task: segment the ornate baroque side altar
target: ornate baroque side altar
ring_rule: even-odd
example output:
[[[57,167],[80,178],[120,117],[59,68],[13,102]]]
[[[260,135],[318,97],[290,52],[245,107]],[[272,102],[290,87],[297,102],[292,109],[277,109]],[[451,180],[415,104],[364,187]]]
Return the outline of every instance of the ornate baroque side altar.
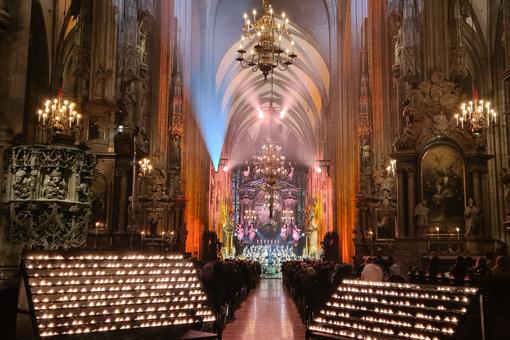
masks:
[[[24,145],[11,147],[6,152],[6,157],[4,176],[2,180],[1,197],[2,215],[5,220],[7,239],[14,244],[22,244],[29,249],[59,249],[80,248],[86,244],[88,223],[91,212],[91,183],[97,157],[77,147],[58,145]]]

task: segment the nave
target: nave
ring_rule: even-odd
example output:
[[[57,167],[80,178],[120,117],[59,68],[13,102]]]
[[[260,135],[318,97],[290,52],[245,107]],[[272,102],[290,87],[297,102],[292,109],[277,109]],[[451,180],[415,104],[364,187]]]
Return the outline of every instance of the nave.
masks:
[[[510,0],[0,0],[0,335],[0,339],[133,340],[219,339],[402,340],[510,340],[510,109]]]
[[[235,314],[235,320],[231,323],[227,325],[222,335],[222,339],[226,340],[249,339],[279,339],[283,340],[298,339],[304,339],[305,333],[305,327],[300,318],[296,307],[284,287],[281,279],[262,279],[259,285],[250,295]]]

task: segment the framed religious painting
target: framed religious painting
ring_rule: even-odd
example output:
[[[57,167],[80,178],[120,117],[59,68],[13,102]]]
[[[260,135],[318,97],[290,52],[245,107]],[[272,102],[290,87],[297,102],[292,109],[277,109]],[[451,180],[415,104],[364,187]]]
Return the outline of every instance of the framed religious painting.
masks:
[[[455,149],[448,145],[437,145],[428,149],[423,155],[421,161],[421,200],[420,204],[427,207],[426,211],[428,212],[427,225],[421,228],[429,228],[424,234],[430,234],[436,232],[437,228],[446,232],[453,228],[464,225],[465,189],[465,164],[462,155]]]
[[[91,115],[89,119],[88,126],[88,132],[87,137],[88,141],[93,142],[103,142],[107,140],[107,136],[108,131],[107,124],[107,117],[102,115]]]

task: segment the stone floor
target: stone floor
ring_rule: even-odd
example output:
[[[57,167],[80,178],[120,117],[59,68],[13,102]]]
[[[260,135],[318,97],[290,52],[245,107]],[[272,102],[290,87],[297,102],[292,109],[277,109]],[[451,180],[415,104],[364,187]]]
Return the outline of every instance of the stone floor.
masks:
[[[232,322],[228,324],[223,334],[222,339],[227,340],[246,340],[250,339],[265,340],[274,340],[305,339],[305,327],[301,320],[294,304],[284,287],[281,279],[262,279],[259,285],[250,295],[240,308],[235,314],[236,319]]]

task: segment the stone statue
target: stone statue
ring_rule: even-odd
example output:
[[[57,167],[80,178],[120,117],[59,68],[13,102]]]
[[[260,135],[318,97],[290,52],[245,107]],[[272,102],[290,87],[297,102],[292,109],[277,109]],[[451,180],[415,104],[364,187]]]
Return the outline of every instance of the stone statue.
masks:
[[[175,250],[179,251],[184,252],[186,248],[186,242],[188,233],[187,226],[185,223],[182,226],[178,227],[176,241],[176,245],[177,249]]]
[[[440,113],[436,115],[428,115],[431,117],[432,121],[432,130],[435,135],[448,135],[448,130],[449,130],[451,126],[448,120],[444,114],[445,113]]]
[[[360,226],[359,225],[355,225],[357,226],[353,229],[353,240],[352,238],[355,248],[355,254],[360,256],[362,248],[363,244],[363,234]]]
[[[32,174],[29,175],[25,170],[17,170],[14,176],[13,190],[15,198],[26,199],[30,198],[32,196],[32,192],[34,187],[34,175]]]
[[[135,114],[135,109],[137,101],[137,96],[133,88],[134,82],[129,81],[125,85],[124,92],[123,90],[121,101],[124,112],[123,122],[127,125],[131,125],[134,124]]]
[[[61,170],[54,169],[47,178],[42,188],[42,196],[47,199],[56,199],[61,200],[65,199],[67,195],[66,188],[66,183],[62,176]]]
[[[140,21],[138,25],[138,40],[136,48],[138,54],[139,60],[141,65],[147,65],[146,55],[147,56],[146,50],[146,46],[147,34],[144,21]]]
[[[151,213],[149,217],[149,229],[150,235],[155,236],[157,235],[157,227],[159,223],[159,217],[157,213]]]
[[[180,137],[176,136],[174,136],[171,141],[170,150],[170,158],[169,163],[170,161],[170,166],[176,168],[180,168],[181,164],[181,152]]]
[[[233,236],[235,228],[235,225],[230,215],[227,219],[227,220],[223,226],[224,240],[224,256],[227,258],[235,256],[235,249],[233,241]]]
[[[427,205],[427,201],[426,200],[422,200],[415,208],[416,227],[417,227],[420,232],[420,233],[425,234],[429,225],[429,216],[430,210]]]
[[[106,83],[110,77],[112,73],[110,70],[106,71],[102,65],[100,65],[96,71],[95,74],[95,80],[93,86],[93,98],[95,99],[104,100]]]
[[[367,141],[364,141],[362,148],[362,163],[365,165],[369,165],[370,163],[371,156],[372,152],[372,149],[370,145]]]
[[[476,225],[480,210],[474,205],[474,201],[472,197],[468,200],[468,204],[465,208],[465,210],[464,214],[465,218],[466,236],[470,236],[475,233],[476,233]]]
[[[81,181],[81,177],[79,173],[78,172],[75,176],[76,180],[75,184],[76,186],[76,192],[79,201],[84,202],[89,201],[90,195],[91,195],[88,184],[84,182]]]

